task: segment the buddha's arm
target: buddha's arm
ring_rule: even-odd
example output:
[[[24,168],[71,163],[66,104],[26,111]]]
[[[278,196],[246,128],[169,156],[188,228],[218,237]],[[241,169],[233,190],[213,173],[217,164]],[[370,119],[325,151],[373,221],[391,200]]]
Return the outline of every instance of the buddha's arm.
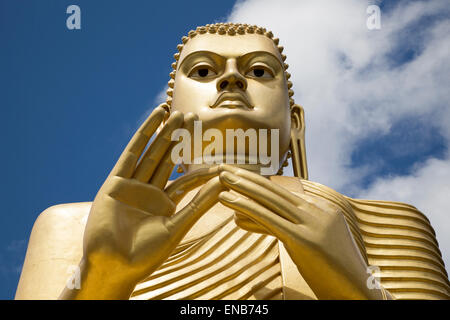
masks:
[[[82,255],[83,232],[85,223],[85,218],[88,214],[90,207],[90,203],[76,203],[53,206],[47,209],[39,215],[35,223],[32,230],[22,271],[15,298],[18,299],[57,299],[67,282],[71,276],[71,272],[76,272],[75,268],[78,264]]]

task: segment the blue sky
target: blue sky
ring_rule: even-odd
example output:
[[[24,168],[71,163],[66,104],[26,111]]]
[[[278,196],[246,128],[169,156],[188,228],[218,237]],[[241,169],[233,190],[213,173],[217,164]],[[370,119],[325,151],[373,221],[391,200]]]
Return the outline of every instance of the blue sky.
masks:
[[[0,79],[1,133],[3,182],[0,186],[3,209],[0,218],[0,299],[10,299],[14,296],[31,228],[38,214],[51,205],[70,202],[91,201],[131,135],[165,88],[176,48],[182,36],[198,25],[229,19],[268,26],[278,36],[285,47],[292,70],[296,101],[305,106],[307,121],[307,143],[311,178],[347,194],[410,202],[417,199],[422,210],[441,226],[437,233],[449,230],[442,221],[449,218],[433,213],[446,210],[446,202],[437,207],[411,193],[403,195],[379,186],[421,184],[437,191],[449,186],[448,180],[426,179],[438,164],[442,164],[442,176],[447,178],[449,132],[444,122],[448,114],[448,97],[437,83],[446,83],[448,71],[438,66],[426,68],[431,61],[449,61],[434,55],[440,52],[432,40],[437,39],[449,44],[449,40],[436,25],[449,19],[448,10],[441,10],[441,1],[399,1],[403,8],[378,2],[382,9],[382,30],[370,33],[365,28],[365,6],[375,2],[350,1],[336,9],[330,2],[330,10],[312,6],[305,10],[298,0],[273,9],[270,1],[241,1],[235,6],[234,1],[169,1],[156,3],[148,1],[36,1],[0,0]],[[81,7],[81,30],[67,30],[66,25],[66,7],[75,3]],[[331,40],[327,35],[334,32],[327,23],[340,23],[339,15],[352,17],[341,34]],[[419,96],[410,74],[422,75],[421,86],[430,96]],[[308,9],[312,21],[300,17]],[[285,18],[298,11],[298,18]]]

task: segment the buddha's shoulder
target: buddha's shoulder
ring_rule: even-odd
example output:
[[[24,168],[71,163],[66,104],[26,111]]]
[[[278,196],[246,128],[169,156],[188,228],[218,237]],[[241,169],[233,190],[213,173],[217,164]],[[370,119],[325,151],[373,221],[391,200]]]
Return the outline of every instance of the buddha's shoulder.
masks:
[[[363,199],[353,198],[343,194],[329,187],[316,182],[311,181],[307,180],[301,180],[302,185],[306,193],[314,193],[318,195],[326,195],[331,198],[339,199],[347,202],[352,205],[353,208],[364,208],[368,210],[371,208],[374,210],[385,208],[393,210],[406,211],[413,212],[422,216],[424,215],[413,205],[403,202],[382,200],[368,199]]]
[[[48,226],[59,226],[66,225],[66,226],[75,224],[84,225],[86,224],[87,219],[92,203],[93,202],[79,202],[75,203],[67,203],[54,205],[49,207],[40,213],[36,220],[34,224],[34,229],[38,227],[41,228]]]
[[[331,188],[316,182],[305,180],[301,180],[305,194],[307,194],[325,199],[339,206],[350,219],[362,229],[369,228],[375,235],[382,231],[388,233],[393,230],[386,230],[387,225],[399,232],[403,232],[407,226],[412,230],[416,230],[421,229],[432,238],[431,240],[436,243],[435,233],[429,220],[424,213],[417,209],[414,205],[402,202],[380,200],[358,199],[344,195]],[[370,230],[361,230],[364,232]]]

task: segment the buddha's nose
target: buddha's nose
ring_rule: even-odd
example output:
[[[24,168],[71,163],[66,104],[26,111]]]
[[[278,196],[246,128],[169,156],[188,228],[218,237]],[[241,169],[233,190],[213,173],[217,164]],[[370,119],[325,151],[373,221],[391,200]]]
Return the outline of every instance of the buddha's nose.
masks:
[[[232,90],[236,88],[240,89],[244,91],[247,89],[247,82],[244,76],[239,72],[236,61],[235,59],[229,59],[226,64],[225,71],[222,75],[217,82],[217,90],[220,91],[228,90]]]

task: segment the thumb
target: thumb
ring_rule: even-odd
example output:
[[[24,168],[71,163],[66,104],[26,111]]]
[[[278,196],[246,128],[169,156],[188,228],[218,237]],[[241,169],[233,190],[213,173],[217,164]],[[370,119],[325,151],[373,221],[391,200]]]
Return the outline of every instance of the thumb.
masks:
[[[169,218],[173,229],[171,231],[178,236],[184,236],[203,214],[208,211],[211,207],[217,203],[220,192],[227,190],[222,184],[219,179],[219,177],[214,177],[205,184],[198,192],[188,205],[187,205],[174,215]]]

